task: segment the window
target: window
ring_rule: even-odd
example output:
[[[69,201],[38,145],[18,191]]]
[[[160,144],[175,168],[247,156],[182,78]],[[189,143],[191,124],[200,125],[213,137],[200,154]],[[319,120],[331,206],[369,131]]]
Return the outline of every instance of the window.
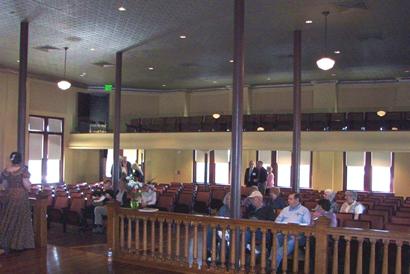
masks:
[[[138,162],[139,165],[143,166],[144,160],[144,150],[140,149],[124,149],[122,153],[122,156],[127,157],[127,161],[131,163],[131,167],[134,163]],[[113,166],[113,158],[114,160],[113,153],[113,149],[108,149],[107,154],[105,170],[105,176],[110,178],[112,177],[111,170]]]
[[[194,162],[195,160],[196,175],[195,182],[201,184],[206,183],[204,182],[209,182],[209,165],[208,157],[204,157],[208,152],[203,151],[199,150],[195,150],[195,157]],[[208,167],[207,170],[205,169],[206,165]],[[205,176],[207,176],[206,181],[205,180]]]
[[[392,152],[371,152],[372,175],[372,179],[371,190],[378,192],[391,192],[391,176],[392,156]]]
[[[113,149],[108,149],[107,153],[106,164],[105,176],[111,178],[112,176],[111,171],[113,164]]]
[[[137,159],[137,149],[124,149],[123,152],[123,156],[126,157],[127,157],[127,161],[131,163],[132,166],[136,161]]]
[[[278,172],[277,177],[278,175],[278,186],[283,187],[287,187],[287,188],[291,187],[291,161],[292,153],[289,151],[278,151],[277,154]],[[299,175],[300,188],[310,188],[310,173],[311,151],[301,151],[301,157]]]
[[[273,151],[267,150],[259,150],[258,153],[258,161],[262,161],[263,162],[263,166],[265,169],[269,166],[271,166],[272,152]]]
[[[29,156],[28,163],[29,171],[31,174],[31,181],[33,184],[48,183],[55,183],[62,182],[63,178],[63,133],[64,124],[63,119],[38,116],[30,116],[29,119],[28,129],[29,135]]]
[[[230,181],[229,174],[229,166],[230,150],[216,150],[214,151],[215,159],[215,184],[228,185]]]
[[[363,191],[364,189],[365,162],[365,152],[346,152],[346,156],[345,158],[346,164],[346,186],[347,190]]]

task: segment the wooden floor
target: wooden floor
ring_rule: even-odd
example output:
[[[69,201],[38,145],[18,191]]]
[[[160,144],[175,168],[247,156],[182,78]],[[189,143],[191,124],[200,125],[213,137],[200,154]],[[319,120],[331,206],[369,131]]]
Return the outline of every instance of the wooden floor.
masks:
[[[108,262],[106,254],[105,236],[92,234],[92,232],[80,233],[75,230],[69,231],[66,233],[62,233],[59,227],[56,226],[51,228],[49,235],[49,244],[47,248],[41,249],[29,250],[21,252],[13,252],[7,255],[0,255],[0,273],[3,274],[41,274],[45,273],[68,274],[90,274],[94,273],[103,274],[114,273],[117,274],[142,273],[158,274],[156,273],[172,274],[176,273],[124,264]]]

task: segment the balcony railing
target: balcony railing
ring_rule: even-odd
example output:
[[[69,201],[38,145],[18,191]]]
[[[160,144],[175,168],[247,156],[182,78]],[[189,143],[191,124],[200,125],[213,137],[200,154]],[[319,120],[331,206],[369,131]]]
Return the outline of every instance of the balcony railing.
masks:
[[[392,232],[373,230],[338,228],[329,228],[327,219],[319,219],[313,226],[304,226],[284,224],[276,224],[271,222],[251,220],[236,220],[225,218],[162,212],[148,213],[130,209],[121,208],[116,204],[108,204],[107,238],[108,248],[112,249],[115,260],[140,265],[149,264],[160,269],[195,272],[232,273],[276,273],[278,266],[276,260],[277,254],[283,250],[283,254],[288,254],[288,248],[296,247],[281,263],[281,273],[380,273],[384,274],[393,273],[399,274],[408,273],[409,266],[410,234],[399,232]]]

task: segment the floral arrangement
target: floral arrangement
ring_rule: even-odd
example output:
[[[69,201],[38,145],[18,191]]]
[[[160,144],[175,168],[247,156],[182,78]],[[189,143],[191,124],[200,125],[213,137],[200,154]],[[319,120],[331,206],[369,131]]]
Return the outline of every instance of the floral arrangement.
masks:
[[[135,177],[134,179],[134,176],[128,176],[130,177],[126,177],[127,184],[126,185],[127,191],[131,200],[131,203],[130,201],[131,208],[137,208],[139,207],[141,198],[142,192],[143,183],[137,181]]]

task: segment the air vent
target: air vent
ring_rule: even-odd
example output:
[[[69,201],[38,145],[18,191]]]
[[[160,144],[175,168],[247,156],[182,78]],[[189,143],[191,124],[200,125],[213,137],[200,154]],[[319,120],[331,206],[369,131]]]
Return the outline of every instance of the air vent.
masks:
[[[339,12],[342,12],[353,9],[368,10],[368,7],[364,0],[351,0],[349,1],[343,0],[335,3],[334,4]]]
[[[384,39],[382,33],[367,33],[369,34],[364,34],[358,37],[359,40],[362,41],[371,41],[369,40],[378,41],[383,41]]]
[[[42,46],[34,47],[34,49],[45,52],[48,52],[54,50],[59,50],[61,49],[53,46],[47,45]]]
[[[93,65],[104,68],[107,68],[114,67],[114,64],[104,61],[99,62],[93,63]]]
[[[71,36],[64,39],[67,41],[72,42],[79,42],[83,40],[79,37],[75,36]]]

